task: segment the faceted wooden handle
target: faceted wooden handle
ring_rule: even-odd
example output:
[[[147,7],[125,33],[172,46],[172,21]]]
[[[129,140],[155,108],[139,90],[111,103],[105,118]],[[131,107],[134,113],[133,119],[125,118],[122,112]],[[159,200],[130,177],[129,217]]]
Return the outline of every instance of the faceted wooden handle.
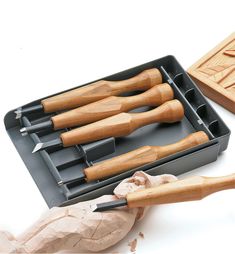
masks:
[[[137,207],[141,207],[153,205],[181,202],[189,201],[200,200],[209,195],[222,190],[231,189],[235,188],[235,174],[230,175],[222,177],[207,177],[197,176],[184,179],[169,183],[156,187],[138,191],[127,195],[128,207],[132,208]]]
[[[126,92],[138,90],[143,91],[148,89],[158,84],[162,84],[162,76],[159,70],[155,68],[146,70],[135,76],[129,79],[121,81],[110,81],[102,80],[61,94],[45,99],[41,101],[45,112],[52,112],[70,109],[88,104],[102,99],[114,95],[118,95]]]
[[[204,132],[201,131],[191,134],[185,138],[173,144],[168,145],[160,147],[161,146],[145,146],[127,153],[110,159],[99,163],[91,167],[85,169],[84,172],[86,176],[87,181],[91,181],[98,180],[130,170],[155,161],[162,158],[167,156],[190,148],[208,142],[209,138]]]
[[[166,122],[169,123],[180,121],[184,115],[184,109],[180,101],[176,100],[172,100],[165,103],[160,106],[159,107],[149,111],[141,113],[122,113],[99,121],[61,134],[61,138],[64,147],[72,146],[78,144],[82,144],[110,137],[119,137],[128,135],[138,128],[152,123]]]
[[[55,131],[57,129],[82,125],[89,123],[95,122],[102,119],[118,114],[122,112],[126,112],[138,107],[147,106],[157,106],[162,104],[167,101],[172,100],[174,96],[174,92],[170,85],[165,83],[155,86],[148,90],[138,95],[126,97],[120,97],[112,96],[90,104],[69,111],[55,116],[51,118],[52,119]]]

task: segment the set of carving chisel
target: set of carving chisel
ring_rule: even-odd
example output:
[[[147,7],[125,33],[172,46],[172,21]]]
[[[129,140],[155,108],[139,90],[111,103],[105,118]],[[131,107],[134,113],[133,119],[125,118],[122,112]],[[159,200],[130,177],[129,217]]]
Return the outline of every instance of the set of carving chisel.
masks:
[[[40,104],[35,106],[16,110],[16,118],[20,118],[25,115],[32,114],[40,111],[45,113],[60,112],[46,121],[33,125],[27,127],[23,127],[20,131],[23,136],[29,134],[46,130],[57,130],[67,128],[73,128],[63,133],[58,138],[42,143],[37,143],[32,153],[49,149],[55,147],[67,147],[80,145],[112,137],[117,138],[127,136],[137,129],[150,124],[159,123],[173,123],[181,121],[184,116],[184,108],[182,103],[178,100],[174,98],[174,92],[171,86],[167,83],[162,83],[162,75],[158,69],[154,68],[143,71],[134,77],[120,81],[111,81],[103,80],[42,100]],[[173,144],[169,144],[165,146],[144,146],[126,153],[98,163],[83,170],[79,177],[68,181],[60,182],[60,184],[66,184],[71,182],[84,180],[88,182],[104,179],[147,164],[176,153],[208,142],[209,138],[205,132],[201,131],[192,134]],[[139,113],[128,113],[132,110],[144,106],[154,107],[153,109]],[[142,93],[130,96],[119,96],[127,92],[134,92],[141,91]]]
[[[169,174],[178,175],[182,174],[217,160],[218,156],[227,148],[231,132],[222,119],[214,110],[174,56],[166,56],[77,87],[44,98],[38,99],[8,112],[4,119],[6,129],[22,159],[49,207],[58,206],[64,206],[91,199],[107,194],[111,194],[119,182],[139,171],[143,171],[151,175]],[[207,186],[214,187],[206,180],[202,179],[202,185],[198,177],[198,182],[191,181],[185,185],[180,181],[141,193],[131,194],[124,199],[106,204],[97,204],[94,211],[100,211],[121,206],[133,207],[164,203],[185,201],[190,200],[190,192],[197,199]],[[183,192],[184,185],[188,193]],[[178,193],[173,199],[168,198]]]

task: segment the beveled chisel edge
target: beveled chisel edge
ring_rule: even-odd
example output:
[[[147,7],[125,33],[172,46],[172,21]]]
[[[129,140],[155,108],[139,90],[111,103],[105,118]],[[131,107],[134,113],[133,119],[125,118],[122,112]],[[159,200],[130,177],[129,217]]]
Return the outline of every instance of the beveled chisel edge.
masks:
[[[50,149],[55,147],[62,146],[63,146],[62,140],[59,138],[57,138],[43,143],[41,142],[40,142],[37,144],[36,145],[32,152],[33,153],[44,150],[51,148]]]
[[[102,203],[93,205],[90,207],[92,208],[92,212],[100,212],[110,210],[118,207],[122,207],[127,206],[127,200],[124,198],[120,199],[119,199],[112,201]]]
[[[34,153],[40,150],[41,150],[42,146],[43,148],[43,143],[40,143],[36,144],[36,145],[33,150],[32,153]]]

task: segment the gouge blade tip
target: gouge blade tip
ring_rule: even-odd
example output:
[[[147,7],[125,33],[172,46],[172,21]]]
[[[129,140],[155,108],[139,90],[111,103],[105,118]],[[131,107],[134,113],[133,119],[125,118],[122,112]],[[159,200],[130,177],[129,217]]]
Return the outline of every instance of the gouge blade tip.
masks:
[[[18,109],[13,112],[16,114],[15,119],[20,119],[22,116],[22,111],[19,109]]]

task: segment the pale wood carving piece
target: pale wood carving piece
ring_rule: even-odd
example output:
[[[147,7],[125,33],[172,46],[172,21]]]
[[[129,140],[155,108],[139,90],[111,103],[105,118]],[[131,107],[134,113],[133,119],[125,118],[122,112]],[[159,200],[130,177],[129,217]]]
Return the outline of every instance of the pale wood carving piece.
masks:
[[[199,86],[204,94],[210,98],[226,108],[235,114],[235,33],[230,36],[211,51],[203,57],[188,69],[188,72],[193,79]]]
[[[137,220],[142,219],[147,208],[119,209],[108,211],[102,213],[98,212],[93,212],[92,206],[98,203],[105,202],[125,197],[129,193],[151,187],[157,186],[177,180],[176,176],[170,175],[152,176],[148,175],[143,172],[137,172],[131,177],[124,180],[118,185],[114,191],[114,195],[106,195],[96,199],[65,207],[56,207],[50,210],[39,219],[32,227],[27,230],[23,234],[16,238],[9,233],[0,231],[0,253],[55,253],[59,252],[68,253],[79,253],[100,252],[112,246],[125,237],[132,228]]]

